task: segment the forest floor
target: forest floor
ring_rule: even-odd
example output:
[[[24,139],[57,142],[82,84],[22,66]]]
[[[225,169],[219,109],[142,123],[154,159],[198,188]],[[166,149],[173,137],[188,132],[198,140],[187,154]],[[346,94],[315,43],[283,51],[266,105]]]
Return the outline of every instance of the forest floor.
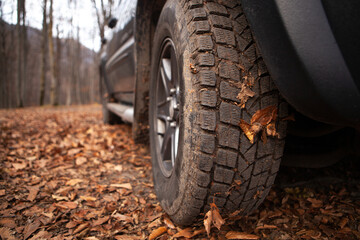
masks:
[[[276,183],[269,195],[259,209],[248,217],[233,216],[224,218],[224,223],[219,230],[213,226],[209,238],[204,228],[204,216],[200,216],[198,221],[185,229],[174,225],[157,202],[153,187],[150,158],[146,148],[134,144],[131,138],[131,126],[127,125],[112,126],[103,124],[101,120],[101,108],[98,104],[89,106],[28,108],[11,110],[0,110],[0,233],[1,239],[141,239],[209,239],[360,239],[360,161],[349,157],[331,167],[320,169],[301,169],[281,167]]]

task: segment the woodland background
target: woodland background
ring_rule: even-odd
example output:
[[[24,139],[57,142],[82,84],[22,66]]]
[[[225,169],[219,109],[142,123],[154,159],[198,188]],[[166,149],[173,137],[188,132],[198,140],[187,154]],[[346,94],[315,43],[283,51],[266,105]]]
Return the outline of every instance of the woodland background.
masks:
[[[31,19],[27,19],[28,13],[35,10],[28,8],[27,0],[0,0],[0,108],[9,108],[45,105],[60,105],[87,104],[99,101],[99,76],[98,72],[99,52],[84,46],[80,38],[80,33],[83,27],[74,20],[74,16],[63,16],[59,9],[54,9],[54,1],[60,0],[43,0],[36,3],[41,5],[42,12],[36,13],[42,16],[42,29],[37,29],[31,26]],[[76,14],[83,4],[91,4],[93,11],[93,20],[98,23],[93,26],[97,39],[103,39],[107,22],[111,15],[111,11],[115,3],[115,0],[96,0],[86,1],[69,0],[61,1],[71,12]],[[5,21],[5,19],[17,19],[13,23]]]

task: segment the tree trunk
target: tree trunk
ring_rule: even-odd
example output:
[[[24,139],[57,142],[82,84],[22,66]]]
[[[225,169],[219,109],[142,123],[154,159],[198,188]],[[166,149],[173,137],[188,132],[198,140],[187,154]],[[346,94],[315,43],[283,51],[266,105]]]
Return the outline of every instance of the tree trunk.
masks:
[[[74,55],[73,42],[72,35],[73,37],[72,30],[72,20],[71,23],[71,30],[66,41],[66,51],[67,57],[66,55],[67,60],[66,65],[67,76],[65,88],[65,91],[67,95],[66,98],[66,105],[71,105],[73,102],[73,88],[74,90],[73,83],[73,78],[74,80],[73,73],[74,72],[73,69],[74,65],[73,56]]]
[[[25,0],[21,0],[23,1],[23,6],[22,13],[23,11],[22,20],[22,46],[23,52],[22,71],[23,72],[22,79],[20,88],[21,102],[21,107],[24,107],[25,97],[25,92],[27,80],[27,75],[28,75],[27,71],[27,67],[28,47],[27,35],[26,18],[26,13]]]
[[[1,65],[0,72],[1,92],[1,100],[0,107],[4,108],[8,106],[7,100],[9,96],[6,90],[7,77],[8,67],[7,48],[7,32],[6,28],[5,23],[3,20],[3,9],[2,5],[0,5],[0,67]],[[0,1],[0,3],[2,3],[2,1]]]
[[[18,54],[17,58],[18,64],[18,72],[16,86],[17,107],[23,107],[23,102],[24,86],[26,70],[26,37],[25,14],[25,0],[17,0],[17,21],[18,43]]]
[[[57,25],[56,28],[57,32],[56,39],[56,60],[54,65],[55,73],[56,84],[56,88],[55,93],[56,91],[55,98],[55,102],[54,100],[55,105],[59,105],[59,96],[61,84],[60,85],[61,77],[61,66],[62,48],[62,43],[59,35],[60,33],[59,29],[59,25]]]
[[[57,96],[56,95],[56,83],[55,70],[54,55],[53,36],[53,31],[52,33],[53,25],[53,0],[50,0],[49,19],[48,33],[49,53],[50,73],[51,82],[50,89],[50,103],[51,105],[55,105]]]
[[[40,106],[44,105],[45,93],[46,73],[46,55],[47,37],[48,37],[47,30],[47,20],[46,22],[47,16],[47,0],[43,0],[43,13],[42,40],[42,66],[41,70],[40,89]]]
[[[81,57],[81,53],[80,34],[80,29],[81,28],[77,27],[77,34],[76,49],[75,64],[73,65],[77,66],[73,69],[74,73],[75,88],[76,92],[76,96],[77,104],[82,104],[82,101],[80,89],[81,88],[80,83],[80,71]]]

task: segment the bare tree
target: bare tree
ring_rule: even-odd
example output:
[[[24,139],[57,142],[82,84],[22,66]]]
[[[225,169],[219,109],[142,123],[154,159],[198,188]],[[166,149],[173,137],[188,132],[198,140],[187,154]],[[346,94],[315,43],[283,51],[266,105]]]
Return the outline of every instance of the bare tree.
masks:
[[[54,67],[56,83],[56,92],[54,101],[54,105],[59,105],[59,98],[60,88],[61,74],[61,70],[62,46],[62,42],[60,38],[60,35],[59,24],[57,24],[56,27],[57,32],[56,37],[56,60],[54,63]]]
[[[74,57],[74,68],[72,69],[73,71],[73,78],[75,86],[75,94],[77,102],[77,104],[82,104],[82,101],[80,89],[81,88],[80,77],[81,52],[80,33],[80,29],[78,25],[77,28],[77,36],[75,44],[75,51],[76,55]]]
[[[95,10],[97,18],[97,22],[100,36],[101,40],[103,40],[105,36],[105,27],[112,16],[112,11],[114,3],[114,0],[108,0],[107,3],[104,3],[104,0],[101,0],[100,3],[100,10],[98,7],[96,3],[96,0],[92,0],[93,6]]]
[[[67,69],[67,78],[65,92],[67,93],[66,100],[66,105],[68,105],[72,104],[73,98],[72,99],[73,94],[72,79],[74,79],[73,72],[74,74],[74,63],[73,58],[74,60],[73,41],[73,21],[72,16],[69,21],[70,26],[70,30],[68,34],[68,38],[66,42],[66,56],[68,60],[66,69]],[[69,3],[69,9],[70,7],[70,1]]]
[[[3,4],[4,4],[2,0],[0,0],[0,66],[3,66],[0,68],[0,72],[1,92],[1,100],[2,106],[0,107],[7,107],[8,105],[8,95],[6,89],[7,91],[7,71],[8,67],[7,48],[7,32],[5,22],[3,19],[4,12],[3,11]]]
[[[40,105],[41,107],[44,103],[45,95],[46,72],[47,68],[47,64],[46,60],[47,60],[46,56],[47,54],[46,53],[48,37],[47,30],[47,0],[43,0],[43,17],[42,36],[42,49],[41,47],[42,55],[42,67],[41,71],[40,88]]]
[[[48,36],[49,50],[50,76],[51,80],[50,93],[50,103],[51,105],[55,105],[56,99],[57,98],[56,93],[56,88],[57,82],[56,84],[55,68],[54,53],[53,34],[53,30],[52,32],[53,26],[53,0],[50,0],[49,17]]]
[[[17,94],[17,106],[19,107],[23,107],[24,94],[26,78],[27,55],[27,42],[26,21],[26,17],[25,0],[17,0],[17,21],[18,43],[18,75],[16,84]]]

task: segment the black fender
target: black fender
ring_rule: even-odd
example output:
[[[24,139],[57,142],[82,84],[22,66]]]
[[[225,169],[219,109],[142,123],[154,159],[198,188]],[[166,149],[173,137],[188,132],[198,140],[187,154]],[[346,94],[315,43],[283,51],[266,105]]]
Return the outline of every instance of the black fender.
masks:
[[[264,60],[274,81],[283,97],[298,111],[308,117],[321,122],[342,126],[360,127],[360,91],[358,82],[353,77],[349,69],[330,26],[322,1],[318,0],[243,0],[242,3],[245,15],[248,20]]]
[[[132,127],[132,134],[135,142],[147,145],[149,145],[149,121],[148,117],[149,113],[149,88],[151,61],[151,49],[155,28],[162,9],[166,1],[167,0],[138,0],[137,5],[135,21],[135,58],[136,66],[135,73],[136,77],[134,105],[134,119]]]

